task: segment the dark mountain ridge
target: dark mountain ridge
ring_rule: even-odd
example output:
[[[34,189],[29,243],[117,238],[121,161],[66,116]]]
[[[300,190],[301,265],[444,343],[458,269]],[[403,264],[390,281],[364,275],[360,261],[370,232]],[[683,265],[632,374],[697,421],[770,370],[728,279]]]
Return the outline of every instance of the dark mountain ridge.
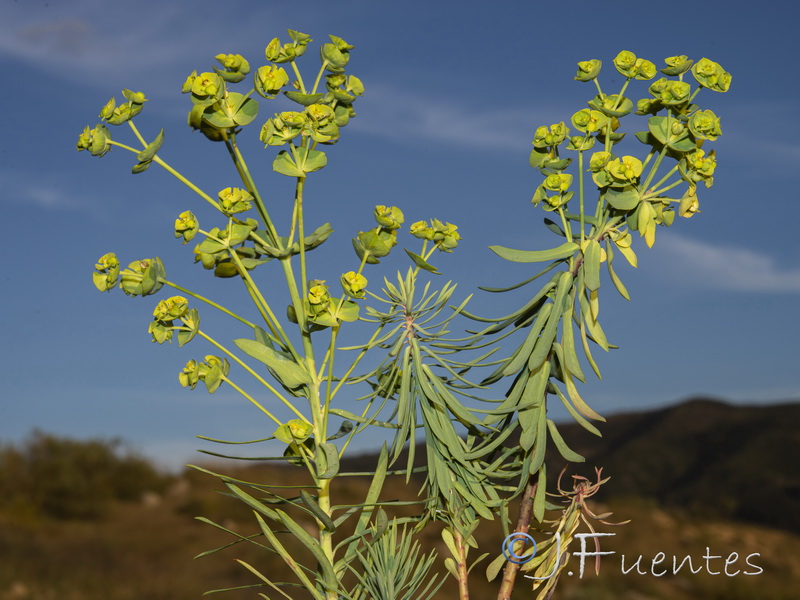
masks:
[[[594,469],[602,467],[604,476],[612,477],[595,498],[604,502],[625,499],[641,500],[688,515],[750,522],[800,533],[800,401],[763,405],[733,405],[717,399],[697,397],[664,408],[614,414],[598,425],[603,437],[597,437],[573,422],[559,424],[559,429],[568,445],[587,459],[584,463],[570,464],[566,477],[576,474],[594,478]],[[367,470],[375,463],[376,455],[360,455],[344,461],[343,468],[354,471]],[[550,475],[554,480],[566,462],[553,448],[547,451]],[[416,464],[421,464],[425,454],[425,444],[420,442],[416,449]]]

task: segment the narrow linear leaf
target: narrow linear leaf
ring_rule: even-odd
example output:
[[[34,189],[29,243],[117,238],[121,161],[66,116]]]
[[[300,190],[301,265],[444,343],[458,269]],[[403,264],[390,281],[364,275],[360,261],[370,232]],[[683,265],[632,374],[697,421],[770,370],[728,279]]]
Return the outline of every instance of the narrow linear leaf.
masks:
[[[567,295],[573,284],[573,277],[570,272],[566,271],[561,274],[553,304],[553,308],[540,338],[537,340],[536,345],[528,360],[528,369],[536,369],[546,360],[552,349],[553,343],[557,334],[558,326],[562,319],[564,310],[564,305]]]
[[[425,270],[435,274],[441,274],[437,269],[437,268],[431,265],[427,262],[420,256],[406,249],[405,251],[416,265]]]
[[[573,292],[567,300],[567,309],[564,314],[563,321],[561,344],[564,355],[564,361],[561,362],[562,367],[566,369],[582,382],[586,381],[585,376],[582,370],[575,346],[573,313],[574,311],[574,294]]]
[[[584,462],[585,458],[568,447],[553,421],[548,418],[547,424],[550,435],[554,442],[559,452],[563,458],[571,462]]]
[[[597,239],[589,239],[584,250],[584,261],[582,266],[586,288],[592,291],[599,289],[600,285],[600,267],[601,249]]]
[[[321,442],[317,444],[315,451],[315,461],[317,468],[319,479],[332,479],[339,471],[339,457],[338,450],[335,445],[327,442]]]
[[[272,546],[281,556],[285,562],[313,597],[317,600],[324,600],[324,596],[316,589],[316,587],[307,576],[301,567],[283,545],[271,529],[259,514],[255,514],[263,533]]]
[[[302,526],[297,523],[286,513],[279,509],[275,511],[278,515],[281,522],[297,540],[301,542],[313,555],[322,571],[325,581],[330,585],[335,585],[338,580],[333,569],[332,565],[323,551],[319,541],[311,536]]]
[[[573,242],[567,242],[557,247],[545,250],[531,251],[510,249],[502,246],[490,246],[489,249],[502,258],[511,262],[528,263],[549,261],[563,259],[570,257],[579,249],[579,246]]]
[[[304,490],[300,490],[300,496],[301,500],[312,513],[328,531],[333,532],[336,530],[336,526],[328,514],[323,511],[314,497]]]
[[[612,263],[614,257],[613,246],[614,244],[606,240],[607,266],[610,277],[615,287],[622,297],[629,301],[630,301],[630,295],[627,289],[613,268]]]
[[[546,467],[543,463],[538,473],[538,481],[533,504],[533,513],[536,520],[542,522],[544,516],[546,500]]]

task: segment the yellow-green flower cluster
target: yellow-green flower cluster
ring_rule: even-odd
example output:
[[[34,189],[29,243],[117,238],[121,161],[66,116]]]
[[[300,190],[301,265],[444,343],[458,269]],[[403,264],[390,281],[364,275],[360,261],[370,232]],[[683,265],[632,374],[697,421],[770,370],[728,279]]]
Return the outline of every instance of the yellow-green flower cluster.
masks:
[[[653,78],[656,74],[657,70],[654,64],[650,61],[641,58],[637,58],[635,54],[629,51],[621,51],[613,61],[616,68],[623,76],[630,78],[635,78],[641,80],[648,80]]]
[[[302,55],[305,51],[307,44],[312,40],[307,36],[303,39],[292,42],[288,42],[282,45],[279,38],[272,39],[265,49],[265,55],[267,60],[276,63],[282,63],[289,62]]]
[[[153,312],[154,319],[150,324],[148,331],[153,337],[152,341],[161,344],[166,341],[171,342],[175,328],[172,321],[184,317],[188,311],[188,300],[181,296],[174,296],[159,302]]]
[[[720,124],[720,119],[712,110],[698,110],[693,113],[689,119],[688,126],[693,136],[699,140],[715,140],[722,134]]]
[[[260,140],[266,145],[282,145],[301,135],[310,137],[313,141],[323,143],[329,142],[338,138],[340,134],[334,110],[325,104],[310,104],[303,112],[289,111],[275,114],[273,118],[267,120],[263,126],[260,135]]]
[[[660,71],[668,76],[677,76],[687,71],[693,65],[693,60],[689,59],[686,55],[676,55],[678,56],[667,57],[664,61],[667,66]]]
[[[366,289],[368,282],[367,278],[361,274],[353,271],[348,271],[341,276],[341,284],[345,293],[351,297],[359,299],[364,298]]]
[[[309,423],[300,419],[293,419],[278,427],[275,431],[273,435],[278,440],[288,444],[295,443],[299,443],[304,441],[310,437],[313,431],[313,426]]]
[[[251,203],[253,196],[245,189],[228,187],[220,191],[218,194],[222,211],[229,215],[243,212],[248,210],[252,207]]]
[[[394,230],[399,229],[404,222],[404,216],[402,212],[399,208],[393,206],[389,207],[382,205],[377,205],[374,210],[374,216],[376,221],[383,229]]]
[[[190,211],[183,211],[175,221],[174,232],[176,238],[183,238],[183,243],[185,244],[192,240],[199,230],[199,223],[195,215]]]
[[[241,54],[219,54],[214,57],[224,66],[225,71],[216,70],[224,80],[231,83],[236,83],[243,80],[250,71],[250,66],[247,60]]]
[[[606,171],[616,180],[625,183],[636,183],[641,175],[643,168],[642,162],[637,157],[626,155],[621,158],[617,158],[609,161],[605,166]]]
[[[545,190],[562,194],[568,190],[573,180],[573,175],[562,173],[549,174],[541,185]]]
[[[224,81],[218,74],[209,72],[204,72],[198,75],[195,69],[186,79],[182,87],[182,93],[190,93],[197,99],[203,101],[210,99],[219,98],[225,90]]]
[[[120,276],[120,286],[125,294],[133,296],[146,296],[156,293],[163,285],[163,280],[166,276],[163,264],[160,259],[158,257],[150,259],[142,259],[131,262],[126,269],[121,271]]]
[[[593,153],[590,159],[589,167],[592,172],[598,172],[604,169],[609,162],[612,158],[612,153],[605,151],[599,151]]]
[[[537,148],[545,148],[560,145],[568,136],[570,131],[563,121],[562,122],[554,124],[549,127],[541,126],[536,129],[533,140],[533,146]]]
[[[691,91],[691,85],[687,82],[675,80],[670,80],[666,78],[661,78],[649,86],[649,91],[663,106],[672,106],[681,104],[688,101]]]
[[[201,381],[205,383],[209,393],[213,393],[219,386],[228,374],[230,369],[230,365],[228,361],[219,357],[211,355],[207,355],[204,362],[198,362],[194,360],[187,361],[186,365],[179,375],[179,381],[182,387],[188,387],[193,390],[196,387],[197,383]]]
[[[102,292],[109,291],[117,285],[120,268],[120,264],[115,253],[108,253],[100,257],[95,266],[96,271],[93,274],[93,284]]]
[[[79,138],[76,147],[78,151],[88,150],[94,156],[100,157],[106,154],[111,148],[111,135],[107,128],[102,124],[97,124],[92,130],[87,125],[81,134],[79,134]]]
[[[687,174],[689,181],[694,182],[703,181],[707,188],[713,186],[713,177],[716,166],[716,156],[713,150],[707,155],[703,149],[698,149],[693,152],[686,155],[685,159],[688,172]]]
[[[280,91],[289,81],[289,77],[284,68],[273,65],[265,65],[257,69],[254,74],[254,86],[257,92],[262,96],[268,99],[275,98]]]
[[[608,117],[598,110],[583,109],[573,114],[571,121],[575,128],[585,133],[594,133],[605,127],[608,122]]]
[[[713,91],[722,92],[726,92],[730,87],[732,77],[730,73],[726,72],[719,64],[706,58],[703,58],[692,67],[692,73],[694,77],[700,85]]]
[[[595,59],[590,59],[592,60],[577,62],[578,70],[574,79],[583,82],[590,81],[596,78],[600,71],[602,65],[602,61]]]
[[[441,251],[450,252],[457,247],[461,237],[457,230],[457,226],[447,222],[443,223],[437,219],[432,219],[430,225],[425,221],[419,221],[411,225],[410,230],[411,234],[420,239],[428,240],[434,242],[436,247]]]
[[[324,280],[310,280],[308,284],[307,302],[310,309],[309,311],[312,317],[321,313],[327,310],[331,303],[331,298]]]
[[[147,100],[143,92],[133,92],[127,89],[122,92],[128,101],[118,106],[113,96],[101,110],[99,116],[102,120],[107,122],[112,125],[119,125],[129,120],[141,112],[143,105]]]

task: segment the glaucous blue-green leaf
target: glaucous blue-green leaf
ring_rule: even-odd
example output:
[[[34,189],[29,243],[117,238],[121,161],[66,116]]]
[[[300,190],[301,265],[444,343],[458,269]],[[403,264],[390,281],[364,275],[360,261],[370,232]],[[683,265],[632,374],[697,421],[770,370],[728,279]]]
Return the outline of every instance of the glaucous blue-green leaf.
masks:
[[[267,346],[257,341],[248,339],[238,339],[233,342],[243,351],[250,356],[261,362],[271,369],[282,384],[289,388],[296,388],[302,385],[309,385],[312,379],[307,370],[295,362],[290,357],[278,352]]]
[[[333,434],[328,437],[328,441],[334,440],[343,437],[351,432],[354,426],[353,422],[349,420],[345,420],[340,426],[336,433]]]
[[[601,249],[597,239],[589,239],[583,252],[584,256],[584,261],[582,267],[584,274],[584,281],[586,288],[592,291],[599,289],[600,285],[600,269]]]
[[[527,263],[540,262],[565,259],[573,255],[580,247],[573,242],[567,242],[559,246],[551,249],[535,251],[519,250],[512,249],[500,246],[490,246],[489,249],[502,258],[512,262]]]
[[[329,479],[334,477],[339,471],[339,457],[338,450],[335,445],[327,442],[321,442],[316,445],[314,460],[317,468],[317,474],[320,479]]]
[[[636,188],[631,185],[620,187],[610,187],[605,193],[605,198],[612,207],[617,209],[626,211],[634,209],[638,205],[641,200],[640,195]]]
[[[359,314],[359,305],[355,302],[349,300],[344,302],[337,312],[337,317],[345,322],[353,322],[358,320]]]
[[[151,161],[163,143],[164,137],[164,129],[162,128],[161,130],[154,140],[154,141],[147,145],[147,147],[137,154],[137,160],[140,162],[144,162]]]
[[[327,157],[324,152],[317,150],[309,150],[306,151],[301,167],[304,172],[313,172],[323,168],[327,163]]]
[[[420,256],[406,249],[406,252],[415,264],[425,270],[435,274],[440,274],[436,267],[432,266],[427,262]]]
[[[584,462],[585,458],[570,448],[566,443],[558,430],[556,425],[551,419],[547,419],[547,424],[551,439],[553,440],[557,449],[563,458],[571,462]]]
[[[305,177],[305,173],[296,163],[289,152],[285,150],[281,150],[272,163],[273,170],[281,174],[293,177]]]
[[[300,499],[314,516],[320,521],[325,529],[331,532],[336,531],[336,526],[327,513],[325,513],[319,505],[316,499],[304,490],[300,490]]]
[[[283,92],[289,99],[303,106],[309,106],[318,102],[323,99],[324,95],[320,93],[314,94],[306,94],[296,91],[287,91],[289,90]]]

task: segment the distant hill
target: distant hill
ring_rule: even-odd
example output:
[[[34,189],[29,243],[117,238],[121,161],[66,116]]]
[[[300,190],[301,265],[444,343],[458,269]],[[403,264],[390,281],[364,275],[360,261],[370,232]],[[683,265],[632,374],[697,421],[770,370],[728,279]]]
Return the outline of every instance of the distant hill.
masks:
[[[573,470],[588,475],[594,466],[602,466],[604,474],[613,477],[603,489],[605,499],[628,497],[654,500],[662,506],[682,508],[695,515],[752,522],[800,533],[800,402],[755,406],[733,405],[707,398],[696,398],[664,409],[613,415],[599,427],[604,437],[599,438],[585,431],[578,424],[569,424],[559,428],[571,447],[586,458],[583,468]]]
[[[765,405],[734,405],[710,398],[695,398],[662,409],[615,414],[599,425],[603,438],[591,434],[575,423],[559,424],[559,430],[570,447],[586,458],[586,463],[570,465],[568,475],[577,474],[593,477],[595,467],[603,467],[603,475],[612,477],[595,498],[604,502],[619,499],[648,501],[695,516],[745,521],[800,533],[800,402]],[[365,455],[346,460],[347,469],[366,470],[375,462],[375,456]],[[555,479],[565,462],[554,449],[548,453],[549,474]],[[416,453],[418,464],[424,456],[424,445],[419,444]]]

